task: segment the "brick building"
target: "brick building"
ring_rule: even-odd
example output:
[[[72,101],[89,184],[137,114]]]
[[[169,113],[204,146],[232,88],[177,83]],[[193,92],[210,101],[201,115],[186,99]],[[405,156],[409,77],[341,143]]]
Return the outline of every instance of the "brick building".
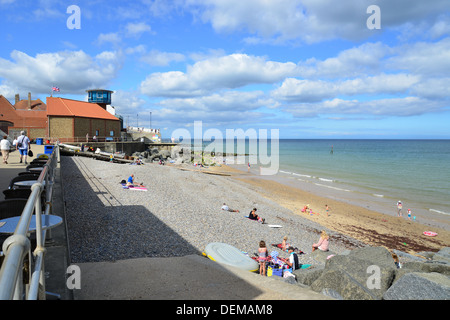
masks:
[[[47,97],[47,111],[49,126],[48,136],[53,140],[57,139],[62,142],[75,141],[86,141],[86,136],[88,133],[90,142],[94,136],[98,137],[98,141],[113,140],[119,140],[121,136],[121,123],[119,119],[95,103],[85,102],[55,97]]]
[[[31,100],[31,93],[28,93],[28,100],[20,100],[18,93],[15,97],[15,103],[13,106],[4,96],[0,95],[0,130],[8,134],[11,138],[18,137],[23,129],[32,140],[39,137],[45,137],[47,133],[47,129],[48,125],[47,120],[47,106],[39,99],[35,100]]]

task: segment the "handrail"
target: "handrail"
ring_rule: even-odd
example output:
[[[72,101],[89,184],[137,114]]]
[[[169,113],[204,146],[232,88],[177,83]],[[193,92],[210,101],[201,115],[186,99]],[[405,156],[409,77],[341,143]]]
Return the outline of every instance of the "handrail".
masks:
[[[55,169],[57,165],[57,155],[60,148],[56,145],[37,181],[31,188],[32,191],[22,213],[18,224],[13,235],[9,237],[4,241],[3,248],[5,255],[0,271],[0,300],[19,300],[25,298],[30,300],[41,299],[45,299],[44,257],[46,252],[45,246],[46,230],[42,230],[41,214],[50,214],[51,210],[53,187],[55,176]],[[31,275],[29,290],[24,290],[22,275],[22,271],[24,260],[30,249],[30,241],[27,236],[30,223],[33,216],[35,212],[36,222],[36,248],[33,253],[35,260],[34,270]],[[45,189],[46,193],[46,199],[44,211],[42,210],[41,197],[41,193]],[[29,260],[31,271],[31,256]],[[43,183],[45,180],[45,187]]]

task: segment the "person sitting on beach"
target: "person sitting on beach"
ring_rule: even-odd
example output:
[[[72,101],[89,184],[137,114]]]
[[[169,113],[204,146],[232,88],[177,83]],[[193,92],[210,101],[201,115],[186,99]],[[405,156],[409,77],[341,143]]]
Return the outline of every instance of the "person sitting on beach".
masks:
[[[133,186],[142,187],[143,185],[143,183],[140,184],[134,183],[134,174],[130,174],[132,175],[128,178],[126,185],[127,186],[131,186],[135,187]]]
[[[292,271],[299,269],[299,264],[298,255],[294,252],[294,248],[291,246],[288,247],[289,259],[284,262],[288,265],[288,266],[292,268]]]
[[[265,243],[266,242],[261,240],[259,244],[258,255],[258,259],[260,266],[260,275],[264,276],[266,274],[266,270],[267,252],[267,248]]]
[[[288,237],[286,236],[285,235],[281,244],[281,248],[283,251],[287,251],[287,249],[289,246],[289,244],[287,242]]]
[[[223,203],[223,205],[221,209],[226,211],[233,212],[239,212],[239,210],[230,209],[226,203]]]
[[[319,238],[319,242],[312,245],[312,251],[314,251],[317,249],[321,250],[322,251],[328,251],[329,245],[329,237],[325,230],[322,230],[320,240]]]
[[[249,214],[249,217],[248,218],[252,220],[258,220],[256,221],[260,222],[264,224],[266,219],[262,218],[256,214],[256,210],[258,209],[254,208],[253,209]]]

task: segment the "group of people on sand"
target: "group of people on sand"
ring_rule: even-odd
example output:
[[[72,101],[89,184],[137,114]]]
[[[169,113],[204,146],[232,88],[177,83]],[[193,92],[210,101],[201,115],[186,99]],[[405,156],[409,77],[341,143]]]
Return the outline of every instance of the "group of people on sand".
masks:
[[[299,269],[301,265],[300,266],[298,255],[299,250],[291,245],[287,242],[288,238],[289,237],[285,236],[281,244],[281,251],[289,253],[289,258],[285,259],[278,257],[278,252],[272,251],[269,256],[265,241],[261,240],[259,244],[258,253],[259,271],[260,275],[265,276],[266,274],[266,265],[269,261],[275,265],[287,268],[292,269],[292,271]],[[312,251],[318,250],[325,251],[329,251],[329,236],[325,230],[322,230],[320,238],[318,242],[312,245]]]
[[[398,217],[402,217],[403,215],[402,213],[403,205],[401,200],[400,199],[397,203],[397,215]],[[408,214],[408,220],[411,220],[411,209],[408,209],[407,216]],[[414,219],[415,221],[415,216]]]
[[[301,211],[304,213],[309,213],[310,215],[315,214],[319,214],[317,213],[312,211],[312,209],[311,209],[309,204],[308,204],[306,205],[305,205]],[[330,208],[326,203],[325,206],[326,216],[329,217],[329,214]]]

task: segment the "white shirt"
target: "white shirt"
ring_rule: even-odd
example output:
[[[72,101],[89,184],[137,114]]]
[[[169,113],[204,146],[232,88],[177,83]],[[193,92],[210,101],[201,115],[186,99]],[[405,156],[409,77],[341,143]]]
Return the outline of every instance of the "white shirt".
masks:
[[[17,141],[17,143],[22,143],[22,146],[18,148],[21,149],[27,149],[29,146],[30,141],[28,137],[23,135],[19,136],[19,137]]]
[[[222,210],[224,210],[229,211],[229,207],[227,205],[223,205],[225,206],[222,206]]]
[[[3,150],[10,150],[11,146],[11,143],[6,139],[2,139],[0,142],[0,149]]]

